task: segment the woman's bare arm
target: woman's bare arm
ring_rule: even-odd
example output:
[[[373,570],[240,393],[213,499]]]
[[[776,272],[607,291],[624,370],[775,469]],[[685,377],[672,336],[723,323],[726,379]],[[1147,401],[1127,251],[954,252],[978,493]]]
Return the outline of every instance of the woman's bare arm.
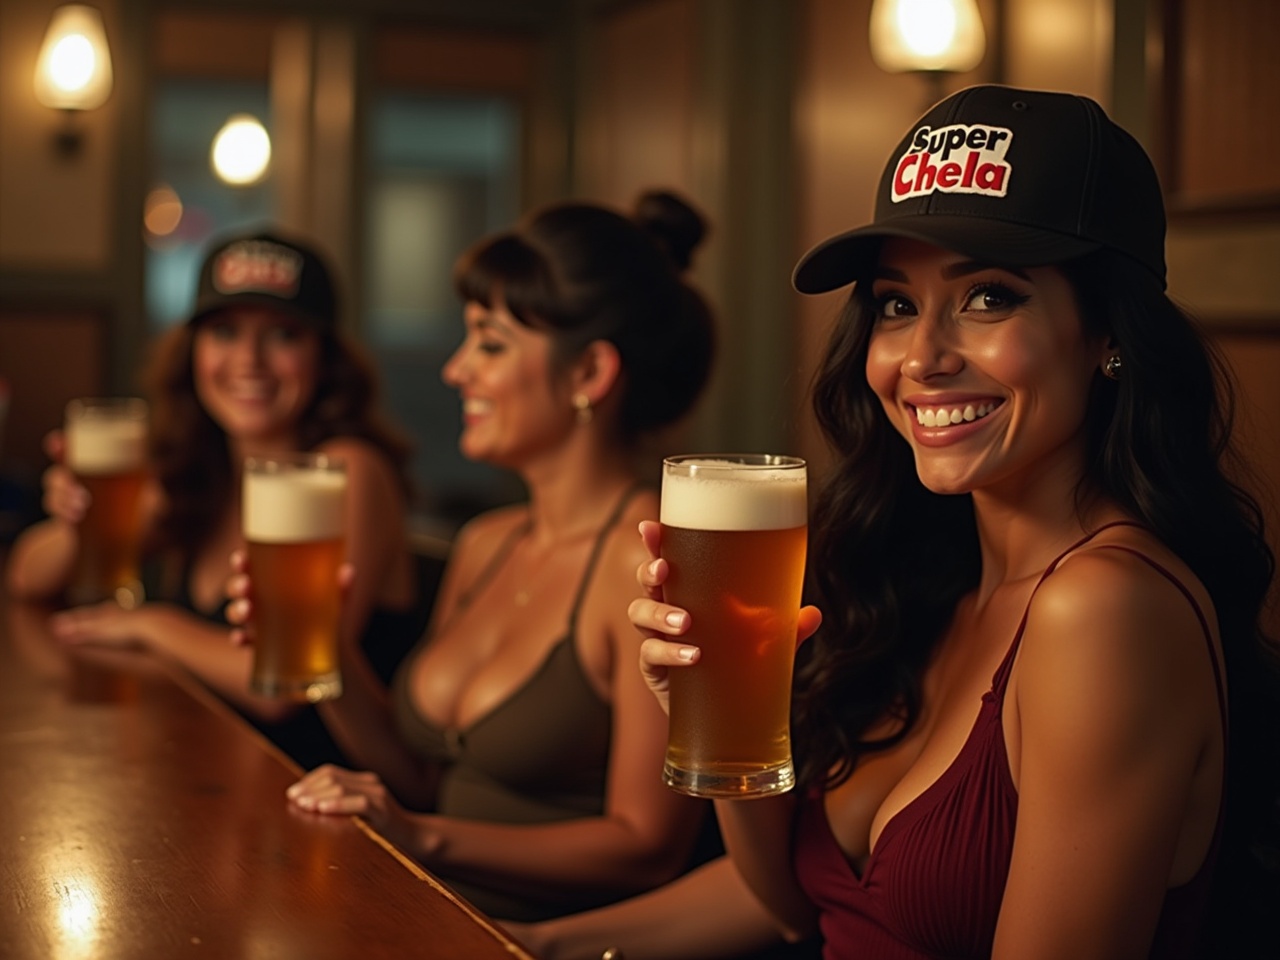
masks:
[[[685,960],[694,956],[703,960],[738,957],[783,942],[772,921],[741,878],[728,857],[722,856],[655,890],[597,909],[536,924],[504,924],[510,933],[542,960],[597,960],[610,946],[620,950],[628,960]]]
[[[1115,550],[1099,548],[1069,559],[1042,587],[1033,601],[1005,707],[1005,726],[1019,803],[1013,858],[998,923],[993,957],[1023,960],[1054,960],[1083,957],[1118,960],[1148,954],[1166,890],[1194,876],[1211,842],[1222,790],[1223,735],[1209,649],[1195,611],[1176,587],[1142,561]]]

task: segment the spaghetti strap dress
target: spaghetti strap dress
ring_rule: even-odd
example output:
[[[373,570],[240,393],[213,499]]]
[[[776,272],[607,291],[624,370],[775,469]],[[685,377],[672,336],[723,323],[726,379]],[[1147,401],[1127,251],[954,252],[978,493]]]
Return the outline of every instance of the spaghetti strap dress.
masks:
[[[800,884],[819,909],[824,958],[873,958],[879,960],[977,960],[990,957],[999,911],[1010,864],[1018,809],[1018,795],[1011,777],[1002,724],[1002,709],[1012,665],[1027,623],[1026,612],[982,702],[979,714],[958,756],[934,783],[886,824],[860,876],[844,855],[831,829],[819,790],[802,797],[797,814],[794,865]],[[1209,855],[1195,876],[1185,884],[1167,891],[1150,960],[1183,960],[1195,956],[1196,937],[1206,911],[1211,874],[1222,828],[1221,813]],[[1185,584],[1158,562],[1126,544],[1107,544],[1145,562],[1173,584],[1190,603],[1200,623],[1214,673],[1225,735],[1226,707],[1222,673],[1207,617]],[[1119,520],[1099,528],[1060,554],[1043,573],[1036,590],[1067,556],[1113,525],[1138,525]]]
[[[594,690],[578,657],[576,637],[579,612],[606,541],[638,487],[627,491],[598,533],[577,589],[565,631],[530,678],[503,702],[464,728],[441,728],[422,716],[413,703],[408,683],[415,654],[408,656],[393,680],[392,703],[397,728],[404,742],[422,759],[444,765],[434,812],[456,818],[518,824],[545,823],[603,815],[613,709]],[[583,890],[578,901],[550,907],[507,894],[447,878],[451,886],[490,916],[527,922],[585,909],[610,899],[603,891]],[[475,601],[527,528],[518,524],[459,603],[464,606]]]

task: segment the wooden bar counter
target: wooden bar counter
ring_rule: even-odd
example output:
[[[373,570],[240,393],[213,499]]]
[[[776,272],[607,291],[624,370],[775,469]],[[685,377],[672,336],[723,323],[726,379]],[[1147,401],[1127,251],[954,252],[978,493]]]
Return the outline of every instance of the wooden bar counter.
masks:
[[[46,632],[47,610],[0,600],[0,957],[18,960],[181,960],[324,960],[328,958],[460,958],[464,960],[531,958],[496,927],[354,818],[312,816],[288,807],[283,794],[298,772],[246,723],[181,673],[140,654],[102,649],[63,650]]]

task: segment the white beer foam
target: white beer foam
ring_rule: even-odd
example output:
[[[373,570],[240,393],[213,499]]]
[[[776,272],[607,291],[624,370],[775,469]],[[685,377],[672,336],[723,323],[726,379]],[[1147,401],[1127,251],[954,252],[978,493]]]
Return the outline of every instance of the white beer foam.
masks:
[[[698,530],[760,530],[791,529],[807,523],[807,490],[805,470],[752,467],[733,472],[709,470],[694,476],[664,473],[662,484],[660,520],[665,525]],[[709,459],[705,461],[691,461],[714,466],[725,462]]]
[[[243,531],[246,540],[262,543],[286,543],[334,539],[342,536],[346,485],[346,474],[330,471],[302,471],[286,470],[279,473],[244,473]]]
[[[66,465],[74,472],[83,475],[120,473],[137,468],[145,462],[147,423],[143,420],[90,419],[86,420],[73,420],[66,426]]]

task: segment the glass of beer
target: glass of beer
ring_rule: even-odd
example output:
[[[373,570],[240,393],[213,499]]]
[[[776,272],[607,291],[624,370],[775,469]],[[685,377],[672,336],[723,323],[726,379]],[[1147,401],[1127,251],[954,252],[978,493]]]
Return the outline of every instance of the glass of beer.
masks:
[[[670,725],[663,779],[670,788],[696,796],[745,798],[780,793],[794,786],[789,724],[790,693],[807,545],[807,472],[804,460],[783,455],[685,455],[664,460],[661,499],[661,555],[670,563],[663,599],[690,612],[692,624],[684,638],[702,650],[697,664],[669,671]]]
[[[271,457],[246,458],[243,483],[243,530],[253,583],[252,624],[255,651],[250,688],[261,695],[300,702],[316,702],[341,696],[338,644],[341,609],[337,578],[345,554],[344,511],[347,481],[344,463],[322,454],[292,453]]]
[[[112,599],[129,608],[142,601],[139,560],[142,494],[148,477],[147,458],[148,407],[144,400],[136,398],[81,398],[72,400],[66,407],[64,425],[64,464],[90,493],[90,503],[79,529],[78,552],[66,598],[74,605]]]

